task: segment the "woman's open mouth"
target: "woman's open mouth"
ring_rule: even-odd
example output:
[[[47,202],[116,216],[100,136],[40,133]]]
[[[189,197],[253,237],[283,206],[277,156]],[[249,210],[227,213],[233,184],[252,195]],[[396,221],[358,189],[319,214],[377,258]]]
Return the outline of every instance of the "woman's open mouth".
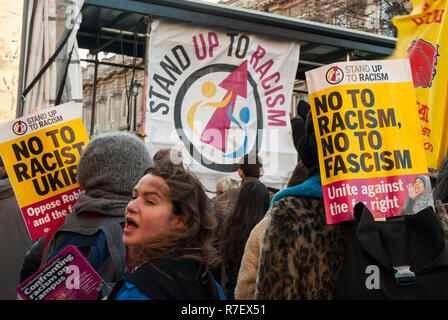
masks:
[[[123,231],[125,232],[129,232],[137,228],[138,228],[138,224],[131,218],[130,217],[126,217],[125,220],[125,226]]]

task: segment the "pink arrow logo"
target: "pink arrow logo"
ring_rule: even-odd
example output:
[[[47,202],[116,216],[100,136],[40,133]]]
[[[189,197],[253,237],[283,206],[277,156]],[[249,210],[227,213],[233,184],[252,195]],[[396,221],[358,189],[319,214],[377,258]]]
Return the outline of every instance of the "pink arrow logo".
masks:
[[[247,61],[245,61],[220,83],[218,86],[228,91],[227,92],[222,100],[227,100],[230,96],[230,100],[226,106],[222,108],[217,108],[210,119],[205,129],[202,134],[202,141],[220,150],[224,153],[226,152],[227,138],[228,129],[230,128],[231,120],[229,117],[233,112],[237,97],[247,98]]]

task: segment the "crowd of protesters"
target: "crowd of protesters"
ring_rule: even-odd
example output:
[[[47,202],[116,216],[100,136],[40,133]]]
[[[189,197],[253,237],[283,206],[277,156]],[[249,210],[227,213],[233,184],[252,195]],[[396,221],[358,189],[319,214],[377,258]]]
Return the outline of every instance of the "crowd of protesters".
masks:
[[[134,135],[127,133],[112,133],[100,135],[89,142],[80,159],[77,170],[77,179],[84,192],[77,201],[72,212],[58,230],[31,244],[2,162],[0,162],[0,222],[3,237],[0,243],[2,284],[0,294],[2,299],[16,299],[14,288],[31,275],[68,245],[76,246],[102,278],[98,299],[130,300],[168,299],[247,299],[333,299],[343,265],[347,244],[352,228],[352,222],[329,225],[326,221],[316,141],[309,105],[302,101],[298,105],[297,114],[291,121],[294,142],[298,155],[298,162],[284,190],[273,190],[260,181],[264,171],[261,157],[250,153],[241,159],[238,170],[241,183],[227,175],[218,180],[215,197],[210,199],[200,181],[183,166],[181,153],[170,149],[161,149],[151,158],[143,142]],[[448,156],[443,162],[431,186],[429,179],[419,177],[418,183],[434,195],[436,214],[446,238],[448,234],[448,219],[446,208],[448,201]],[[409,210],[418,210],[414,196],[405,207]]]

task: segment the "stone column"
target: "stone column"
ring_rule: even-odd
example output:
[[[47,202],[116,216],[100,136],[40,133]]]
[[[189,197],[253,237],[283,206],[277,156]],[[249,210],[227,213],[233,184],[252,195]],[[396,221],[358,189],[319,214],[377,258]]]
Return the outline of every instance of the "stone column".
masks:
[[[0,55],[0,99],[1,103],[0,112],[0,124],[16,118],[17,98],[17,94],[19,78],[19,70],[22,30],[23,6],[23,0],[14,1],[2,0],[0,2]]]

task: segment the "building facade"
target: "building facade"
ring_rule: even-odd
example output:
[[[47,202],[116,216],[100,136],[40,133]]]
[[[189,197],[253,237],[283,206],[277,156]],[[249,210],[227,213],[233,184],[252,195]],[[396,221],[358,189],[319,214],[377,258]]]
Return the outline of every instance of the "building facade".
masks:
[[[334,25],[346,28],[350,28],[387,36],[396,36],[396,30],[392,23],[392,18],[397,15],[402,15],[410,13],[412,6],[410,0],[303,0],[222,0],[218,3],[230,5],[296,18]]]
[[[93,123],[93,131],[92,137],[104,132],[115,131],[129,131],[139,133],[141,129],[142,109],[142,91],[144,80],[144,74],[143,70],[135,69],[134,81],[137,85],[136,95],[130,94],[130,87],[133,71],[131,67],[126,69],[119,67],[99,64],[97,75],[96,102]],[[94,75],[94,64],[90,62],[83,70],[83,121],[88,134],[90,131],[92,122],[92,106]],[[123,64],[122,56],[116,55],[103,58],[101,62]],[[133,65],[133,57],[125,57],[124,64],[129,66]],[[142,59],[137,59],[136,63],[136,67],[143,67]],[[135,117],[135,128],[134,125],[134,115]]]
[[[23,14],[23,1],[10,1],[2,0],[0,3],[0,28],[2,31],[0,35],[0,67],[1,71],[0,88],[0,98],[2,102],[2,107],[0,107],[0,123],[8,122],[16,118],[17,100],[17,96],[19,80],[19,69],[21,45],[22,24]]]

